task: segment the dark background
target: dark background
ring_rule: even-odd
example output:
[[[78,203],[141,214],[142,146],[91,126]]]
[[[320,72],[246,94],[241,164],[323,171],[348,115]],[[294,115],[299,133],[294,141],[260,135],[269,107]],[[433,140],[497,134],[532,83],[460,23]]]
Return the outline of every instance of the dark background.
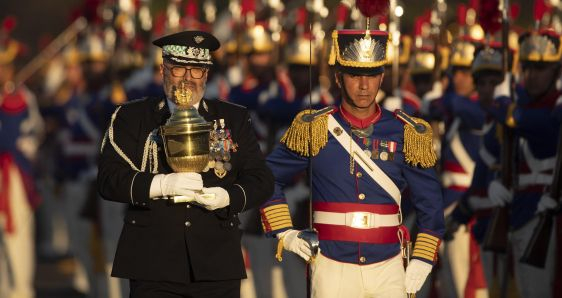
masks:
[[[17,19],[17,26],[12,33],[13,37],[25,43],[29,51],[23,60],[30,60],[36,55],[41,47],[41,43],[45,44],[50,39],[54,38],[70,24],[72,12],[81,7],[84,1],[78,0],[0,0],[0,21],[8,15],[14,15]],[[431,7],[434,1],[426,0],[403,0],[399,1],[404,8],[404,15],[402,19],[402,30],[407,33],[412,31],[414,18]],[[521,27],[527,28],[531,23],[532,17],[533,1],[518,0],[509,2],[519,4],[521,13],[515,23]],[[452,0],[447,2],[448,6],[447,17],[447,23],[453,23],[455,20],[457,4],[462,3],[468,6],[468,1]],[[156,11],[164,10],[169,0],[152,0],[151,5],[152,14]],[[305,5],[306,0],[288,0],[283,1],[288,8]],[[335,0],[325,0],[326,6],[331,10],[341,1]],[[224,9],[229,0],[216,0],[219,12]],[[198,0],[199,4],[204,1]]]

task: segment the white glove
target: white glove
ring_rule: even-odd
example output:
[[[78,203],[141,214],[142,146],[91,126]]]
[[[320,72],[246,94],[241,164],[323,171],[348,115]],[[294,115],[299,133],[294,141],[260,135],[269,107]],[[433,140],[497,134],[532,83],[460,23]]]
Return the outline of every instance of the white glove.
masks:
[[[470,196],[468,199],[468,203],[470,207],[473,211],[477,211],[479,210],[492,208],[496,206],[495,203],[488,198],[481,197],[477,196]]]
[[[502,207],[512,202],[513,193],[509,190],[498,180],[493,180],[490,184],[488,188],[488,196],[490,200],[496,207]]]
[[[308,243],[304,240],[298,237],[300,231],[298,230],[291,229],[286,231],[285,231],[276,235],[278,239],[283,241],[283,245],[284,249],[295,253],[301,257],[308,262],[312,255],[311,249]]]
[[[209,188],[202,188],[202,193],[196,193],[195,197],[195,201],[202,206],[208,210],[213,210],[226,207],[230,204],[230,200],[228,192],[224,188],[220,187],[211,187]],[[213,196],[207,196],[204,194],[210,194]]]
[[[150,198],[157,199],[163,196],[165,197],[178,195],[193,196],[195,191],[200,191],[203,187],[203,181],[200,174],[192,172],[185,172],[183,173],[159,174],[153,177],[151,184],[149,196]]]
[[[441,82],[441,81],[438,80],[434,82],[434,83],[431,90],[426,93],[422,96],[423,101],[432,101],[436,99],[441,98],[443,94],[443,86]]]
[[[432,265],[416,259],[413,259],[408,266],[406,270],[405,281],[405,285],[406,293],[415,293],[420,290],[427,277],[431,271],[433,266]]]
[[[547,194],[543,194],[539,202],[538,203],[536,213],[537,214],[541,213],[547,210],[555,209],[558,205],[557,201],[555,200]]]
[[[394,111],[397,109],[403,109],[403,102],[402,98],[395,96],[390,96],[386,98],[385,98],[383,103],[383,107],[386,109],[390,111]]]
[[[37,138],[32,136],[22,136],[17,139],[16,143],[16,147],[21,151],[26,158],[30,160],[34,160],[37,155],[37,151],[39,147],[39,143]]]
[[[510,90],[511,76],[510,72],[507,72],[504,77],[504,79],[500,84],[495,87],[493,97],[495,99],[502,97],[509,97],[510,95]]]

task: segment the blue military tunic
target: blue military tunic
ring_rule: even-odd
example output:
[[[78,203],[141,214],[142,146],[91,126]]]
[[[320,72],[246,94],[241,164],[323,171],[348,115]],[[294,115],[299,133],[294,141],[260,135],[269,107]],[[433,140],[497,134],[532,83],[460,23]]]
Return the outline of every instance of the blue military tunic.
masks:
[[[485,118],[485,114],[477,99],[461,96],[453,92],[448,92],[443,99],[443,105],[446,109],[449,120],[442,147],[442,181],[444,188],[444,205],[447,206],[458,200],[470,185],[474,171],[475,161],[477,157],[481,138],[481,131]]]
[[[416,257],[431,264],[434,260],[435,251],[444,230],[441,188],[433,168],[423,168],[406,164],[403,150],[405,125],[389,111],[378,108],[378,115],[373,124],[374,129],[371,134],[364,138],[353,136],[353,140],[364,150],[369,151],[375,164],[381,168],[401,192],[407,187],[411,190],[413,203],[418,215],[419,235],[426,234],[432,241],[429,245],[433,250],[424,257]],[[377,206],[378,208],[398,211],[397,202],[355,162],[351,158],[345,148],[328,132],[322,132],[328,134],[327,145],[311,158],[310,165],[312,169],[312,191],[314,208],[321,206],[339,206],[344,211],[365,211],[361,206]],[[271,199],[262,206],[262,221],[267,235],[272,236],[293,227],[290,221],[276,221],[275,217],[279,215],[286,204],[283,187],[291,182],[294,176],[309,166],[309,159],[289,149],[285,144],[281,144],[267,157],[267,162],[275,177],[276,185],[274,194]],[[370,241],[349,241],[327,240],[323,229],[319,229],[320,247],[322,254],[329,258],[342,262],[360,264],[369,264],[386,260],[397,255],[399,251],[399,241],[397,236],[389,241],[374,243]],[[351,131],[351,125],[340,110],[332,115],[346,132]],[[382,230],[375,229],[371,232],[375,234]],[[368,239],[377,235],[365,235]],[[278,215],[272,216],[273,211]]]
[[[483,128],[483,135],[480,146],[479,153],[475,161],[474,173],[470,188],[462,197],[462,201],[451,215],[460,223],[467,224],[474,216],[475,222],[472,228],[472,232],[476,240],[480,243],[483,241],[491,215],[492,207],[489,203],[488,194],[488,186],[493,180],[497,178],[499,167],[500,150],[499,133],[497,122],[493,119],[489,118]],[[467,212],[468,200],[472,198],[474,200],[482,200],[481,204],[479,209],[472,212]],[[488,203],[489,207],[483,207]]]
[[[504,105],[500,105],[494,112],[498,120],[512,125],[516,136],[518,140],[516,145],[518,149],[517,156],[517,181],[511,208],[511,226],[515,229],[522,227],[534,217],[538,203],[547,186],[552,184],[553,169],[555,162],[559,128],[559,123],[554,109],[557,99],[561,96],[562,92],[557,91],[547,95],[539,101],[532,100],[522,86],[516,86],[516,104],[508,108]]]

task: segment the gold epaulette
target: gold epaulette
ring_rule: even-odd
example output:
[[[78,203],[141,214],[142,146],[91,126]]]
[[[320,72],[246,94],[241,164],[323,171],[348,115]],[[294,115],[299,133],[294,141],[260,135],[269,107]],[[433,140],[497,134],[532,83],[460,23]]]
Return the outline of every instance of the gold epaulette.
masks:
[[[419,166],[423,168],[433,167],[435,165],[437,158],[432,143],[432,128],[425,120],[410,116],[398,109],[395,113],[396,117],[404,123],[404,145],[403,150],[406,162],[413,166]]]
[[[432,235],[426,233],[420,232],[422,233],[418,233],[412,255],[412,257],[426,260],[433,263],[437,260],[437,253],[440,243],[440,239]]]
[[[291,125],[287,130],[281,139],[281,143],[285,144],[289,149],[303,156],[314,156],[318,154],[320,150],[327,144],[328,138],[328,114],[334,109],[330,107],[317,111],[309,109],[301,112],[295,117]]]

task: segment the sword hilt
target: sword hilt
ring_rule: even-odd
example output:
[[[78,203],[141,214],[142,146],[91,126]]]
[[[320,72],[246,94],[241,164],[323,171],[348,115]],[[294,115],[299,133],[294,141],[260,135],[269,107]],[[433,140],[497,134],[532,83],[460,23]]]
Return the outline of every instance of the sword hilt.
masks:
[[[315,258],[318,253],[319,249],[319,240],[317,231],[316,231],[312,229],[307,229],[300,231],[297,236],[298,238],[302,239],[307,242],[310,246],[312,254],[311,258]]]

